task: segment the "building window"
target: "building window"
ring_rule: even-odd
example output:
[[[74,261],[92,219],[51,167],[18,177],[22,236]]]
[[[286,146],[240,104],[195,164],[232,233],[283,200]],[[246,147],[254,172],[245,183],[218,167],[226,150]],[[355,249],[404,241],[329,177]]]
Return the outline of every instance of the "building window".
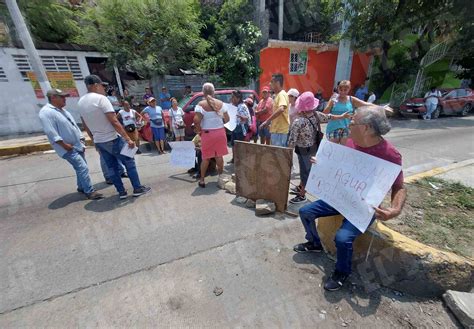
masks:
[[[75,80],[82,80],[83,76],[81,71],[77,57],[73,56],[41,56],[42,61],[46,71],[53,72],[71,72]]]
[[[292,74],[306,74],[307,60],[307,51],[293,52],[294,51],[290,52],[290,56],[289,73]]]
[[[77,57],[73,56],[40,56],[46,71],[49,72],[71,72],[75,80],[80,80],[84,78],[82,74]],[[27,76],[27,72],[32,71],[32,68],[29,61],[27,55],[12,55],[13,58],[21,75],[22,75],[24,81],[29,81]]]
[[[0,82],[8,82],[8,80],[3,68],[0,65]]]
[[[28,77],[27,76],[27,72],[32,71],[28,58],[26,55],[12,55],[12,57],[23,79],[23,81],[29,81]]]

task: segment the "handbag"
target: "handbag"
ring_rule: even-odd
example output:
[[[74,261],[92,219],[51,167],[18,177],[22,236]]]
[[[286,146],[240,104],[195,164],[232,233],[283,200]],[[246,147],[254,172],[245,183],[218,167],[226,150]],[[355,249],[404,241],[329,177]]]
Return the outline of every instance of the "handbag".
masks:
[[[320,144],[324,136],[324,135],[321,130],[319,119],[316,115],[317,121],[317,126],[314,125],[309,118],[306,118],[310,123],[315,131],[315,139],[313,144],[309,147],[301,147],[295,146],[295,153],[301,155],[310,155],[314,156],[317,152]]]
[[[125,130],[128,132],[134,132],[136,128],[135,124],[130,124],[125,126]]]

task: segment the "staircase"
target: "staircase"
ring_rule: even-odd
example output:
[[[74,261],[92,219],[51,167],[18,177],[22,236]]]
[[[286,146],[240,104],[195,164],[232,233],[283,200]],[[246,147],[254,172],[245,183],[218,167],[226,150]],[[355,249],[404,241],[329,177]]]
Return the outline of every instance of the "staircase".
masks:
[[[431,82],[431,78],[427,78],[424,73],[425,68],[434,63],[445,57],[449,51],[449,44],[445,41],[432,47],[425,55],[422,59],[420,63],[420,68],[417,74],[416,80],[413,88],[411,96],[413,97],[419,94],[421,91],[426,90]]]

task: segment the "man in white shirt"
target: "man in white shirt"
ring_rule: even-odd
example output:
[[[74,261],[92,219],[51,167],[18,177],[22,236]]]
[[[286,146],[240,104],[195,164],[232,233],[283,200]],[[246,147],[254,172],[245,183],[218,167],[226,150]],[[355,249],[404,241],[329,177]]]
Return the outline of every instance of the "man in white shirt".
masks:
[[[432,113],[436,110],[439,100],[438,98],[441,97],[441,92],[434,87],[432,87],[431,90],[426,93],[424,97],[425,104],[426,110],[427,110],[425,115],[423,116],[424,120],[430,120],[431,118]]]
[[[124,164],[133,187],[133,196],[137,197],[150,191],[152,188],[141,185],[134,159],[121,154],[121,151],[127,142],[129,148],[133,148],[137,145],[132,141],[118,120],[112,105],[109,100],[105,97],[105,89],[104,84],[98,76],[94,75],[88,75],[84,80],[88,93],[80,98],[78,103],[79,111],[84,126],[87,132],[94,142],[101,155],[104,159],[108,168],[112,168],[113,172],[111,179],[119,194],[120,199],[127,199],[127,193],[120,176],[120,169],[119,160]]]

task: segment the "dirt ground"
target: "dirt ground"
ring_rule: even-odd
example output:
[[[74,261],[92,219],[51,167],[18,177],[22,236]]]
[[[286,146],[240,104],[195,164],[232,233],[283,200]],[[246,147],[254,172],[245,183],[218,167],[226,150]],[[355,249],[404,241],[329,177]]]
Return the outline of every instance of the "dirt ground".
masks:
[[[391,228],[413,239],[434,247],[455,253],[470,258],[474,258],[474,217],[474,189],[465,186],[458,183],[454,183],[434,177],[429,177],[410,184],[406,184],[408,192],[407,202],[401,215],[397,218],[383,223]]]

